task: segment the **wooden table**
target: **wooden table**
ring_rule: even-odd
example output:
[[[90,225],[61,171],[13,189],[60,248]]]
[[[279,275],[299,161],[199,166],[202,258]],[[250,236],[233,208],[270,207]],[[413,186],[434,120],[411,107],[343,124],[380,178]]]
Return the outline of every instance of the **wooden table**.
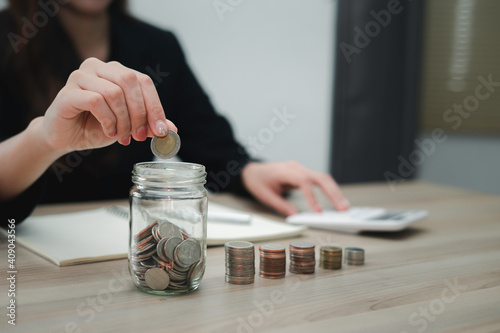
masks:
[[[365,266],[344,266],[341,270],[331,271],[317,268],[315,275],[298,275],[287,273],[286,279],[272,280],[256,277],[254,285],[231,285],[224,282],[224,247],[208,248],[206,273],[199,290],[187,295],[171,297],[154,296],[137,291],[129,279],[126,259],[60,268],[23,248],[17,247],[17,326],[8,325],[5,314],[7,302],[5,278],[1,281],[2,305],[0,331],[5,332],[267,332],[431,332],[440,331],[457,332],[500,331],[500,197],[430,184],[409,182],[397,185],[393,192],[386,184],[367,184],[343,187],[344,192],[354,205],[375,205],[391,208],[428,209],[431,215],[410,229],[399,233],[362,234],[354,235],[312,230],[297,238],[314,242],[318,246],[328,244],[363,247],[367,253]],[[212,198],[216,202],[272,215],[259,204],[224,195]],[[103,203],[45,206],[37,208],[35,215],[95,207]],[[1,238],[2,271],[6,272],[7,240]],[[305,203],[298,194],[291,198],[301,207]],[[274,242],[286,246],[293,239],[282,239]]]

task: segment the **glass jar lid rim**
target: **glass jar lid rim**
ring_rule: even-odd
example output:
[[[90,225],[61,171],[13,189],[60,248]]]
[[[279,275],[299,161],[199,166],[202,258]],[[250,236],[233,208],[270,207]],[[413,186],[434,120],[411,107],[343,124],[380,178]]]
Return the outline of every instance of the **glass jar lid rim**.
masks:
[[[185,183],[205,183],[206,174],[205,167],[201,164],[181,162],[150,161],[152,162],[142,162],[134,164],[132,179],[134,183],[151,182],[161,182],[176,183],[180,184]]]

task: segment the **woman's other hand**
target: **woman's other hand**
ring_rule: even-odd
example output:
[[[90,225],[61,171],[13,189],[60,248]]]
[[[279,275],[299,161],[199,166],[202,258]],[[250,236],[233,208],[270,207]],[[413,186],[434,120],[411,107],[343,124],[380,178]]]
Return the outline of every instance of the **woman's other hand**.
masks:
[[[251,162],[246,165],[242,172],[242,180],[244,185],[250,193],[262,202],[267,205],[286,216],[292,215],[297,213],[297,209],[281,195],[294,188],[299,188],[313,210],[320,213],[322,209],[314,195],[313,186],[319,186],[336,210],[345,210],[349,208],[349,203],[344,197],[334,179],[328,174],[310,170],[294,160],[289,162],[269,163]]]

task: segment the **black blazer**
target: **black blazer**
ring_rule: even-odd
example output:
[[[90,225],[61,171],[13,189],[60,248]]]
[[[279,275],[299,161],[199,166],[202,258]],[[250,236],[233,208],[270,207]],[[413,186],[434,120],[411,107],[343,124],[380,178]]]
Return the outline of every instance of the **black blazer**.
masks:
[[[154,81],[167,117],[177,125],[182,144],[179,157],[185,161],[205,164],[208,173],[207,182],[208,188],[213,191],[231,191],[245,194],[239,172],[234,173],[234,169],[240,169],[251,159],[244,148],[236,142],[228,121],[216,112],[189,67],[179,43],[173,34],[134,19],[113,14],[111,18],[111,50],[110,59],[149,75]],[[126,198],[132,185],[131,173],[134,163],[151,160],[153,156],[149,147],[150,139],[140,143],[133,140],[129,146],[124,147],[116,143],[108,147],[86,151],[69,153],[54,163],[36,183],[18,197],[7,202],[0,202],[1,225],[5,225],[8,219],[14,218],[19,222],[29,215],[37,203],[61,202]],[[28,114],[30,106],[24,95],[18,76],[11,64],[2,61],[0,73],[0,140],[4,140],[24,130],[29,123]],[[59,51],[54,53],[49,40],[42,55],[47,64],[61,74],[64,83],[70,73],[78,68],[81,62],[71,45],[71,41],[65,33],[56,18],[51,18],[51,29],[57,29],[52,35],[58,38]],[[8,12],[3,10],[0,14],[0,48],[5,53],[12,46],[5,36],[14,29]],[[225,172],[229,167],[231,172]]]

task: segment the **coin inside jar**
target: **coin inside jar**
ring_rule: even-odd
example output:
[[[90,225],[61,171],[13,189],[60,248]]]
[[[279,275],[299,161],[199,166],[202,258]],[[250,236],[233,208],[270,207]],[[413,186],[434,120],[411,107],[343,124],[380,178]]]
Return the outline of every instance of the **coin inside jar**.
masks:
[[[154,136],[151,142],[151,149],[154,155],[161,159],[169,159],[175,156],[178,152],[180,148],[181,143],[179,135],[175,132],[170,129],[165,137],[160,137]]]
[[[200,260],[201,256],[201,248],[198,242],[191,238],[187,238],[189,239],[185,240],[176,247],[174,251],[174,258],[176,259],[176,263],[183,265],[189,266],[195,263]]]
[[[169,260],[174,261],[174,252],[176,248],[179,244],[183,242],[183,239],[182,239],[178,237],[170,237],[166,242],[164,247],[166,256]]]
[[[204,272],[204,266],[202,262],[198,261],[197,263],[192,265],[189,270],[187,276],[187,281],[188,285],[192,285],[194,281],[200,279]]]
[[[170,278],[166,271],[163,270],[159,268],[151,268],[146,271],[144,276],[146,284],[152,289],[155,290],[163,290],[167,288],[170,282]]]
[[[165,238],[178,237],[182,239],[183,237],[178,227],[175,225],[167,221],[166,221],[159,224],[157,232],[161,238]]]

